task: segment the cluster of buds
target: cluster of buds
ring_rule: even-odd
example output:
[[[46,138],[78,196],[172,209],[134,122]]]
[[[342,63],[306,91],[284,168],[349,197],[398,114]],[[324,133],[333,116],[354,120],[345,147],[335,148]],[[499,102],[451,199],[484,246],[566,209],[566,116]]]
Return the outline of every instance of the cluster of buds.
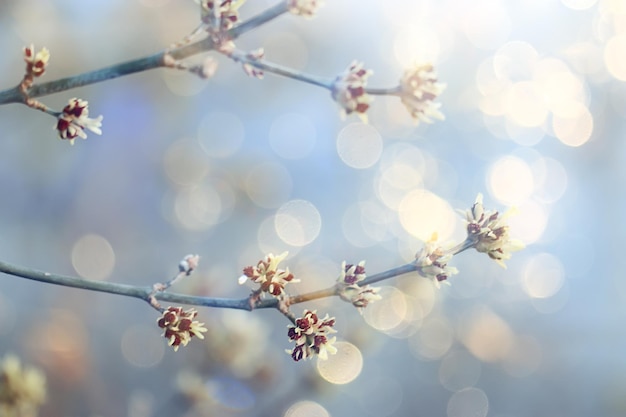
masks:
[[[439,110],[441,104],[433,102],[441,93],[446,88],[445,84],[437,83],[437,77],[432,65],[429,64],[425,65],[419,65],[405,72],[400,82],[399,94],[402,102],[406,107],[411,115],[415,120],[430,123],[435,119],[443,120],[444,116]]]
[[[179,269],[180,273],[183,273],[188,276],[198,267],[199,263],[200,256],[196,254],[188,254],[180,261],[179,265]]]
[[[341,266],[341,272],[337,280],[337,284],[338,294],[341,299],[352,304],[359,309],[365,308],[371,302],[382,299],[378,293],[380,289],[366,285],[361,286],[359,283],[366,279],[366,275],[364,266],[366,261],[362,261],[355,265],[348,264],[344,261]]]
[[[238,8],[246,1],[244,0],[201,0],[202,17],[202,21],[210,27],[217,30],[224,31],[231,29],[239,20]]]
[[[45,402],[46,396],[46,382],[44,376],[38,369],[23,367],[17,357],[12,355],[6,355],[0,364],[0,416],[33,416],[37,414],[37,409]]]
[[[259,48],[259,49],[249,52],[245,56],[246,62],[245,60],[242,66],[244,71],[248,76],[260,79],[263,79],[264,75],[263,70],[258,68],[254,66],[249,62],[254,61],[262,60],[264,57],[264,48]]]
[[[334,80],[331,91],[333,99],[338,103],[341,108],[342,116],[348,115],[355,112],[362,120],[367,121],[366,111],[370,108],[371,97],[367,94],[366,89],[367,79],[374,71],[364,69],[362,63],[354,61],[347,69]]]
[[[31,44],[30,46],[24,48],[24,60],[26,63],[26,77],[38,77],[44,74],[47,65],[50,57],[50,54],[47,48],[43,47],[40,51],[35,53],[34,45]]]
[[[87,138],[84,129],[87,129],[99,135],[103,133],[100,128],[103,116],[99,116],[94,119],[89,117],[88,102],[77,98],[72,98],[59,115],[57,121],[56,128],[61,139],[68,139],[73,146],[76,137]]]
[[[295,342],[296,346],[291,350],[286,350],[296,362],[305,359],[310,359],[315,353],[321,359],[327,359],[328,354],[334,354],[338,351],[333,345],[336,339],[335,337],[328,338],[328,335],[337,332],[333,328],[335,322],[335,318],[329,318],[328,315],[321,319],[317,316],[316,311],[304,310],[302,317],[295,320],[295,326],[290,326],[288,332],[288,336],[290,340]]]
[[[278,269],[279,263],[287,257],[288,252],[285,252],[280,255],[276,256],[270,253],[263,259],[258,262],[256,266],[249,266],[243,269],[243,274],[239,279],[239,283],[243,284],[248,280],[254,283],[260,284],[259,290],[270,294],[277,297],[283,295],[285,285],[291,282],[298,282],[298,280],[294,280],[294,276],[289,272],[289,268],[285,269]]]
[[[424,246],[416,255],[415,264],[417,268],[417,272],[423,277],[432,279],[436,286],[439,287],[441,282],[445,282],[450,276],[458,273],[457,268],[449,266],[446,263],[452,258],[453,254],[446,251],[437,243],[437,235],[435,232],[430,240],[426,242]]]
[[[472,246],[479,252],[486,253],[500,265],[506,267],[504,261],[510,259],[512,252],[517,251],[525,247],[521,241],[515,239],[511,239],[509,233],[509,226],[504,223],[504,220],[514,212],[510,210],[501,217],[497,211],[485,210],[483,206],[483,195],[479,193],[472,207],[464,212],[467,228],[468,240],[472,242]]]
[[[288,9],[290,13],[308,18],[312,18],[316,13],[319,8],[322,4],[322,0],[288,0],[287,5]]]
[[[176,352],[181,345],[186,346],[195,335],[200,339],[205,339],[202,333],[207,331],[203,323],[193,320],[197,315],[197,311],[193,308],[185,311],[180,307],[174,307],[170,306],[163,312],[161,317],[157,321],[158,326],[164,330],[163,336],[168,340],[168,345],[173,347]]]

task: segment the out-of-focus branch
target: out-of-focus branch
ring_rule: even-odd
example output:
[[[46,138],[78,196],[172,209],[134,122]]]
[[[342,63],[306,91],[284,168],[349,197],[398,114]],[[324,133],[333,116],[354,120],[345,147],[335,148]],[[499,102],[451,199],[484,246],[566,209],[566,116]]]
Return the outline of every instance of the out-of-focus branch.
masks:
[[[262,25],[278,17],[288,11],[288,3],[286,0],[270,8],[229,30],[229,33],[232,39],[235,39],[241,35]]]
[[[51,94],[124,76],[165,66],[164,58],[167,52],[163,51],[153,55],[133,60],[77,75],[35,85],[28,91],[28,96],[32,98]],[[211,50],[213,46],[213,42],[209,38],[184,46],[168,52],[167,54],[176,59],[182,59],[206,51]],[[19,86],[14,88],[6,90],[0,92],[0,104],[16,103],[20,103],[24,102],[24,96],[20,93]]]
[[[168,51],[162,51],[153,55],[136,59],[104,68],[64,78],[35,85],[28,91],[28,96],[32,98],[43,96],[124,76],[166,66],[164,57],[168,55],[176,60],[181,60],[194,55],[212,50],[215,46],[211,37]],[[282,2],[268,9],[235,27],[228,31],[228,36],[233,39],[268,22],[281,15],[287,11],[287,1]],[[0,104],[23,103],[25,99],[18,86],[0,92]]]

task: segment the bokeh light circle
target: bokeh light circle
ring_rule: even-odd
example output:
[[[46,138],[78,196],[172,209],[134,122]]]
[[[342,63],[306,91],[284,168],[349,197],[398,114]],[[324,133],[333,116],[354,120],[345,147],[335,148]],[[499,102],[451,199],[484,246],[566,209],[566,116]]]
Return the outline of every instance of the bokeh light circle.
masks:
[[[277,235],[286,243],[293,246],[299,247],[307,245],[314,241],[319,235],[322,223],[320,214],[316,207],[311,202],[304,200],[291,200],[280,207],[274,217],[274,225]]]
[[[399,205],[398,212],[399,217],[402,227],[410,234],[423,241],[427,241],[432,237],[433,233],[437,233],[440,240],[445,241],[449,239],[453,234],[458,223],[456,214],[448,202],[436,195],[426,190],[419,189],[409,192],[401,201]]]
[[[220,196],[214,188],[208,184],[204,184],[201,186],[185,189],[178,193],[175,199],[174,206],[174,212],[179,223],[185,228],[189,230],[205,230],[215,225],[221,220],[224,209],[224,205]]]
[[[564,283],[565,277],[563,266],[559,259],[552,255],[547,253],[540,253],[529,259],[523,269],[522,276],[522,280],[523,288],[527,295],[533,298],[546,298],[554,296],[560,290]]]
[[[452,395],[448,402],[447,409],[447,417],[486,417],[489,409],[489,403],[488,398],[484,391],[480,389],[471,387],[457,392]]]
[[[626,34],[621,34],[613,37],[606,43],[604,54],[605,65],[612,76],[621,81],[626,81],[626,57],[623,51],[626,50]]]
[[[504,100],[507,117],[520,126],[529,127],[541,126],[547,118],[548,110],[544,102],[542,93],[533,82],[527,81],[522,81],[513,84],[507,91]]]
[[[519,205],[529,198],[534,188],[534,181],[531,169],[524,161],[516,157],[510,156],[504,156],[494,162],[491,166],[487,175],[487,185],[492,196],[497,200],[506,205]]]
[[[330,417],[330,415],[324,407],[318,403],[311,401],[300,401],[290,406],[289,409],[285,412],[284,417]]]
[[[361,123],[351,123],[343,128],[339,133],[336,142],[337,152],[344,163],[352,168],[361,169],[369,168],[377,162],[382,154],[383,146],[382,138],[378,130],[369,124]]]
[[[539,58],[539,53],[530,43],[522,41],[510,41],[500,47],[494,56],[493,61],[493,65],[494,73],[497,79],[515,82],[531,79],[534,67]]]
[[[594,122],[593,117],[587,107],[579,103],[572,103],[570,116],[553,115],[552,123],[552,127],[555,135],[563,144],[574,147],[580,146],[586,143],[590,138],[592,134],[594,126]]]
[[[514,334],[509,325],[500,317],[486,307],[477,307],[463,316],[463,322],[459,327],[462,329],[461,340],[471,353],[479,359],[485,362],[495,362],[504,359],[513,345],[514,341]]]
[[[548,223],[549,215],[548,209],[531,200],[529,200],[518,207],[515,214],[507,219],[507,221],[512,231],[513,236],[528,245],[537,241],[541,238],[546,229]]]
[[[274,216],[269,216],[262,221],[258,227],[257,232],[256,246],[254,249],[254,253],[258,250],[266,254],[270,253],[279,254],[285,251],[285,242],[278,236],[274,221],[275,220]],[[289,249],[290,256],[296,255],[300,249],[299,247],[294,247]]]
[[[444,316],[430,316],[424,319],[419,331],[408,339],[410,348],[413,354],[421,359],[436,360],[444,356],[450,349],[454,341],[454,330],[450,322]]]
[[[393,287],[383,286],[380,290],[382,299],[369,305],[368,308],[363,310],[363,316],[367,324],[379,331],[390,333],[399,326],[403,324],[407,317],[409,311],[405,295],[399,290]]]
[[[331,383],[339,385],[350,383],[360,375],[363,367],[363,357],[359,349],[354,345],[348,342],[342,341],[333,344],[337,349],[337,354],[329,355],[327,360],[318,359],[316,366],[319,375],[325,380]]]
[[[73,246],[71,254],[72,264],[78,275],[84,278],[96,280],[103,280],[109,277],[115,265],[115,254],[111,245],[104,237],[94,234],[87,234],[78,239]]]

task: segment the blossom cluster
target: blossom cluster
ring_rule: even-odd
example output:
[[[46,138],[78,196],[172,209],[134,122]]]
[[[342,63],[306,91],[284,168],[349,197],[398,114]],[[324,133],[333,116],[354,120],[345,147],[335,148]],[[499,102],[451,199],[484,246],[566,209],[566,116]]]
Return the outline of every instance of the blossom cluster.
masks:
[[[323,2],[320,0],[288,0],[287,4],[288,9],[290,13],[308,18],[312,18],[316,13],[319,8]]]
[[[24,60],[26,63],[26,75],[32,77],[38,77],[44,74],[47,65],[50,57],[50,54],[47,48],[43,48],[39,51],[35,53],[34,45],[31,44],[30,46],[24,48]]]
[[[504,215],[500,216],[498,211],[485,210],[483,206],[483,195],[479,193],[472,207],[464,212],[467,228],[468,240],[473,241],[473,246],[478,252],[485,253],[503,267],[506,267],[504,260],[510,259],[512,252],[517,251],[524,248],[524,244],[518,240],[510,238],[508,225],[503,221],[512,214],[512,210],[507,211]]]
[[[214,22],[218,23],[217,27],[215,28],[223,31],[231,29],[235,24],[239,22],[239,16],[238,9],[246,0],[201,0],[202,16],[202,21],[206,24],[212,27]]]
[[[380,300],[381,296],[378,294],[380,289],[366,285],[361,286],[359,283],[366,279],[366,275],[364,266],[366,261],[362,261],[357,264],[348,264],[344,261],[341,266],[341,272],[337,280],[338,286],[338,294],[342,300],[352,303],[356,307],[360,309],[365,308],[371,302]]]
[[[84,130],[85,128],[99,135],[103,134],[100,128],[103,117],[101,115],[96,118],[89,118],[88,102],[77,98],[71,98],[58,117],[56,128],[61,139],[68,139],[73,146],[75,137],[88,138]]]
[[[45,376],[37,369],[22,366],[18,358],[12,355],[6,355],[0,364],[0,416],[24,416],[37,415],[36,411],[44,402],[46,398],[46,383]]]
[[[256,266],[249,266],[243,269],[243,274],[239,279],[239,283],[242,284],[249,280],[254,283],[260,284],[260,291],[268,293],[274,296],[279,296],[284,294],[284,286],[290,282],[298,282],[289,271],[289,268],[284,269],[278,269],[279,263],[287,257],[288,252],[284,252],[277,256],[270,253],[266,258],[259,261]]]
[[[433,234],[430,240],[426,242],[423,248],[415,255],[415,264],[417,268],[417,272],[422,276],[426,278],[431,278],[438,288],[441,282],[445,282],[450,276],[458,273],[458,269],[447,265],[448,261],[452,258],[453,254],[446,251],[437,243],[437,234]]]
[[[184,274],[188,276],[198,267],[200,256],[196,254],[189,254],[182,259],[179,264],[179,271]]]
[[[263,47],[258,49],[247,53],[245,57],[248,60],[242,64],[243,70],[248,76],[260,79],[263,79],[264,75],[263,70],[256,67],[251,64],[252,62],[264,59],[264,51]]]
[[[355,113],[363,120],[367,120],[366,112],[369,108],[372,100],[370,96],[366,91],[367,78],[372,75],[373,71],[364,69],[362,63],[354,61],[344,72],[337,76],[332,85],[331,93],[333,98],[339,105],[343,116]]]
[[[428,64],[424,65],[418,65],[406,71],[400,81],[400,96],[401,100],[413,118],[419,121],[430,123],[435,119],[444,120],[444,115],[439,111],[440,103],[435,103],[434,99],[438,97],[445,88],[445,84],[437,82],[437,77],[432,65]]]
[[[162,314],[157,323],[159,327],[164,329],[163,335],[168,341],[168,345],[173,347],[176,352],[180,346],[186,346],[195,335],[200,339],[204,339],[203,333],[207,331],[203,323],[193,320],[197,315],[197,311],[193,308],[185,311],[180,307],[175,307],[169,306]]]
[[[288,336],[291,341],[294,341],[296,346],[292,349],[287,351],[295,361],[299,361],[303,359],[310,359],[313,355],[317,355],[321,359],[327,359],[328,354],[334,354],[338,351],[333,345],[336,339],[335,337],[329,338],[328,335],[336,332],[333,327],[335,323],[335,319],[331,318],[327,315],[321,319],[317,316],[316,311],[304,310],[302,317],[295,320],[295,326],[290,326],[288,330]]]

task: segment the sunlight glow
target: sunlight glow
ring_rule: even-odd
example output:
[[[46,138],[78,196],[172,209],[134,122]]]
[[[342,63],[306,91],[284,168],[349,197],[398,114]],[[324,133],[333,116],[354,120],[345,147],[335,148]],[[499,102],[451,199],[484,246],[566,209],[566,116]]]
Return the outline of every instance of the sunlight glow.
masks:
[[[326,360],[317,359],[316,367],[319,374],[323,379],[331,383],[339,385],[347,384],[351,382],[359,376],[363,368],[363,357],[359,349],[354,345],[348,342],[338,341],[334,345],[337,349],[337,353],[333,355],[329,355]]]

